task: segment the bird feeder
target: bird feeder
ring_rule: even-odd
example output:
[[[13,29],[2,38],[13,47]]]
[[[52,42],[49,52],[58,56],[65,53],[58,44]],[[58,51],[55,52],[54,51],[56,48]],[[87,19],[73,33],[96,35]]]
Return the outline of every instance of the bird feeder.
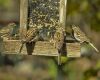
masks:
[[[47,24],[48,22],[49,26],[52,24],[59,25],[64,28],[68,26],[66,26],[67,6],[67,0],[20,0],[20,30],[19,28],[20,32],[20,39],[18,40],[9,40],[3,41],[3,43],[0,43],[1,44],[2,44],[2,48],[0,52],[7,54],[25,54],[34,55],[51,56],[58,56],[58,52],[56,48],[53,45],[53,43],[51,43],[48,41],[37,41],[34,47],[33,44],[34,43],[29,43],[24,46],[21,53],[18,53],[22,43],[21,42],[21,41],[24,37],[25,33],[26,35],[27,30],[29,27],[29,22],[31,18],[33,22],[33,25],[36,25],[38,27],[41,23],[41,26],[45,26],[46,27],[45,23]],[[63,47],[64,55],[64,56],[73,57],[80,57],[80,43],[76,42],[73,40],[68,38],[65,42],[64,45],[65,43],[64,49]],[[54,22],[56,23],[52,23],[52,19]],[[32,10],[33,8],[33,12]],[[41,14],[38,14],[39,13]]]

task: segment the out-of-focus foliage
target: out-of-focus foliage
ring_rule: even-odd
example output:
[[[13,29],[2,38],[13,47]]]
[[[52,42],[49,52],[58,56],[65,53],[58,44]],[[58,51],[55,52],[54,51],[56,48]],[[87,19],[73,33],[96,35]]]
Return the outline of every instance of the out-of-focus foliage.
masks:
[[[12,0],[0,0],[0,7],[8,7],[11,1]]]
[[[90,26],[93,30],[100,31],[100,0],[79,0],[81,1],[77,0],[68,0],[68,16],[71,16],[72,17],[71,21],[73,19],[77,20],[74,18],[78,18],[79,20],[80,16],[82,18],[80,22],[84,22],[82,23],[86,22],[85,23],[90,25]],[[73,23],[72,21],[71,23]]]

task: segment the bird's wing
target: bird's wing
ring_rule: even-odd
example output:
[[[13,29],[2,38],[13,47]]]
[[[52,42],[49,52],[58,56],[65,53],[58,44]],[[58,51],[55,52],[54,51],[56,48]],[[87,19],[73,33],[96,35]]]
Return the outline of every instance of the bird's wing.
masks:
[[[77,26],[73,26],[72,28],[73,30],[73,34],[76,40],[82,43],[82,42],[87,41],[85,42],[90,42],[89,38],[88,38],[84,32],[78,27]]]
[[[31,29],[29,29],[26,34],[26,42],[29,42],[36,37],[37,33],[37,30],[33,28]]]
[[[56,32],[54,36],[55,44],[55,45],[57,49],[61,49],[63,45],[64,41],[64,34],[59,32]]]

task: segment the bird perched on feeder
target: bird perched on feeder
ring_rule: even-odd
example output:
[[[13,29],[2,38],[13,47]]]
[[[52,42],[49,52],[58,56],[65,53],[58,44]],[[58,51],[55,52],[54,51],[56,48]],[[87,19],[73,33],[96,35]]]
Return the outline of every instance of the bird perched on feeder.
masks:
[[[57,29],[57,30],[54,35],[54,45],[56,49],[57,49],[59,54],[58,55],[58,64],[61,65],[61,58],[62,48],[64,43],[65,33],[63,29],[61,28]]]
[[[90,41],[86,35],[82,32],[80,28],[74,25],[72,25],[73,33],[74,38],[81,43],[87,42],[85,43],[87,43],[94,48],[96,52],[100,52],[99,51]]]
[[[38,41],[38,37],[39,31],[37,27],[31,27],[27,32],[25,36],[25,39],[22,39],[22,43],[21,47],[19,51],[19,53],[21,53],[23,46],[25,43],[29,43]]]
[[[4,38],[9,39],[10,38],[15,34],[14,29],[15,29],[17,25],[15,23],[11,23],[9,24],[5,27],[0,30],[1,37]]]

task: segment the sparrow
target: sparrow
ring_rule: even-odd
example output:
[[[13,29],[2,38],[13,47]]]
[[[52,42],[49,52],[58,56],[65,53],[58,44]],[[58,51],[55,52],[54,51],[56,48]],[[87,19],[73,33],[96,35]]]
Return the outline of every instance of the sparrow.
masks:
[[[60,29],[57,29],[54,35],[54,45],[55,47],[58,51],[58,64],[61,65],[61,57],[62,49],[64,42],[65,34],[62,28],[58,28]]]
[[[31,27],[27,32],[25,36],[25,39],[22,39],[21,43],[22,41],[22,44],[20,48],[19,53],[21,53],[23,46],[25,43],[29,43],[38,41],[38,36],[39,32],[37,27]]]
[[[0,30],[0,34],[2,38],[6,38],[5,37],[8,39],[14,35],[15,34],[14,29],[18,26],[14,23],[9,23],[8,25]]]
[[[85,34],[86,33],[82,32],[80,28],[74,25],[72,25],[73,33],[74,38],[81,43],[85,43],[84,42],[89,44],[90,46],[94,48],[96,52],[99,52],[99,50],[93,45],[89,39]]]

